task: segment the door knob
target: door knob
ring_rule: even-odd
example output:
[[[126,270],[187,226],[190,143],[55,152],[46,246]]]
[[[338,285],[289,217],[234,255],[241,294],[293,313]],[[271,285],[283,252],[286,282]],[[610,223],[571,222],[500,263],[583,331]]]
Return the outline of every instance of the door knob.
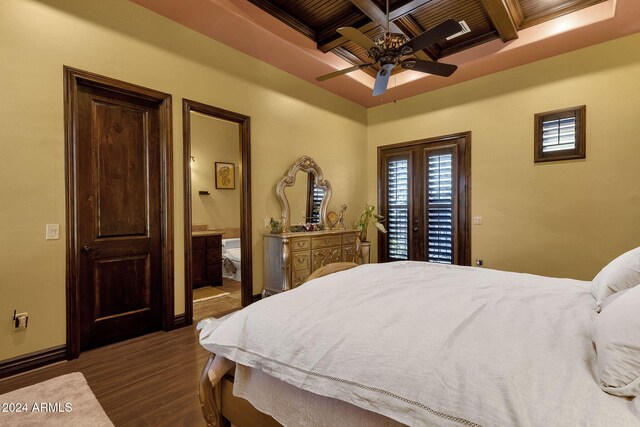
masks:
[[[86,254],[87,253],[88,253],[93,249],[92,247],[88,245],[84,245],[81,249],[82,252]]]

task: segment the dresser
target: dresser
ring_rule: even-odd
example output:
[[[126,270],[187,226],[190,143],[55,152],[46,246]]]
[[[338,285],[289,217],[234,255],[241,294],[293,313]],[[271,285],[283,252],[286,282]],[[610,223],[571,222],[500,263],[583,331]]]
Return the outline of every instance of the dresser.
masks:
[[[222,285],[222,261],[221,234],[213,232],[194,232],[192,235],[192,287],[197,288],[207,286],[218,286]]]
[[[295,233],[264,234],[264,285],[262,296],[265,297],[297,287],[304,282],[308,275],[317,269],[328,264],[338,262],[356,262],[357,257],[356,246],[356,232],[352,230],[328,230],[322,231]]]

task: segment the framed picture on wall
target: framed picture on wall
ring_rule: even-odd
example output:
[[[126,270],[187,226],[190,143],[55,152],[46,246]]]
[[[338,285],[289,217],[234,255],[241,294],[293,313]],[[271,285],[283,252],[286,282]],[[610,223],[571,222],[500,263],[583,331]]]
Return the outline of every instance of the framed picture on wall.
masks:
[[[235,163],[215,162],[215,181],[216,189],[235,189]]]

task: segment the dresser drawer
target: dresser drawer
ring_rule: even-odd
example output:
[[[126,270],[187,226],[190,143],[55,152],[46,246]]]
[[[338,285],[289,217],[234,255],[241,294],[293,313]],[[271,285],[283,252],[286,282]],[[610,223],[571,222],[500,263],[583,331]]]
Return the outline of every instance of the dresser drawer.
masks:
[[[336,263],[341,261],[341,247],[335,247],[331,248],[312,250],[312,271],[332,263]]]
[[[291,240],[291,250],[294,251],[307,250],[311,248],[311,239],[308,237],[301,238],[297,237]]]
[[[303,253],[293,253],[292,258],[292,266],[294,270],[310,269],[310,252],[305,252]]]
[[[292,276],[292,288],[293,288],[297,287],[303,283],[309,275],[310,271],[308,269],[304,270],[301,270],[293,271]]]
[[[329,247],[334,246],[341,246],[341,235],[333,236],[313,237],[311,240],[311,244],[313,249],[317,249]]]
[[[347,246],[343,246],[342,259],[343,262],[356,262],[357,256],[356,250],[356,246],[354,245],[349,245]]]
[[[343,245],[355,244],[356,240],[356,235],[354,234],[344,234],[343,237]]]

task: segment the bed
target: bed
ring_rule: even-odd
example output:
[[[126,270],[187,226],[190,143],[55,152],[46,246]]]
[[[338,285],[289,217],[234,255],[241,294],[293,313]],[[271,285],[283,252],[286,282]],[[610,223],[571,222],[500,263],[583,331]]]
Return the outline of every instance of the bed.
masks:
[[[207,321],[202,326],[200,342],[211,354],[201,378],[200,396],[207,425],[289,425],[335,426],[340,425],[397,426],[507,426],[576,425],[613,426],[640,425],[640,398],[613,396],[602,391],[596,374],[598,362],[590,331],[596,315],[590,282],[459,266],[406,261],[382,264],[369,264],[317,278],[293,290],[260,301],[220,321]]]

